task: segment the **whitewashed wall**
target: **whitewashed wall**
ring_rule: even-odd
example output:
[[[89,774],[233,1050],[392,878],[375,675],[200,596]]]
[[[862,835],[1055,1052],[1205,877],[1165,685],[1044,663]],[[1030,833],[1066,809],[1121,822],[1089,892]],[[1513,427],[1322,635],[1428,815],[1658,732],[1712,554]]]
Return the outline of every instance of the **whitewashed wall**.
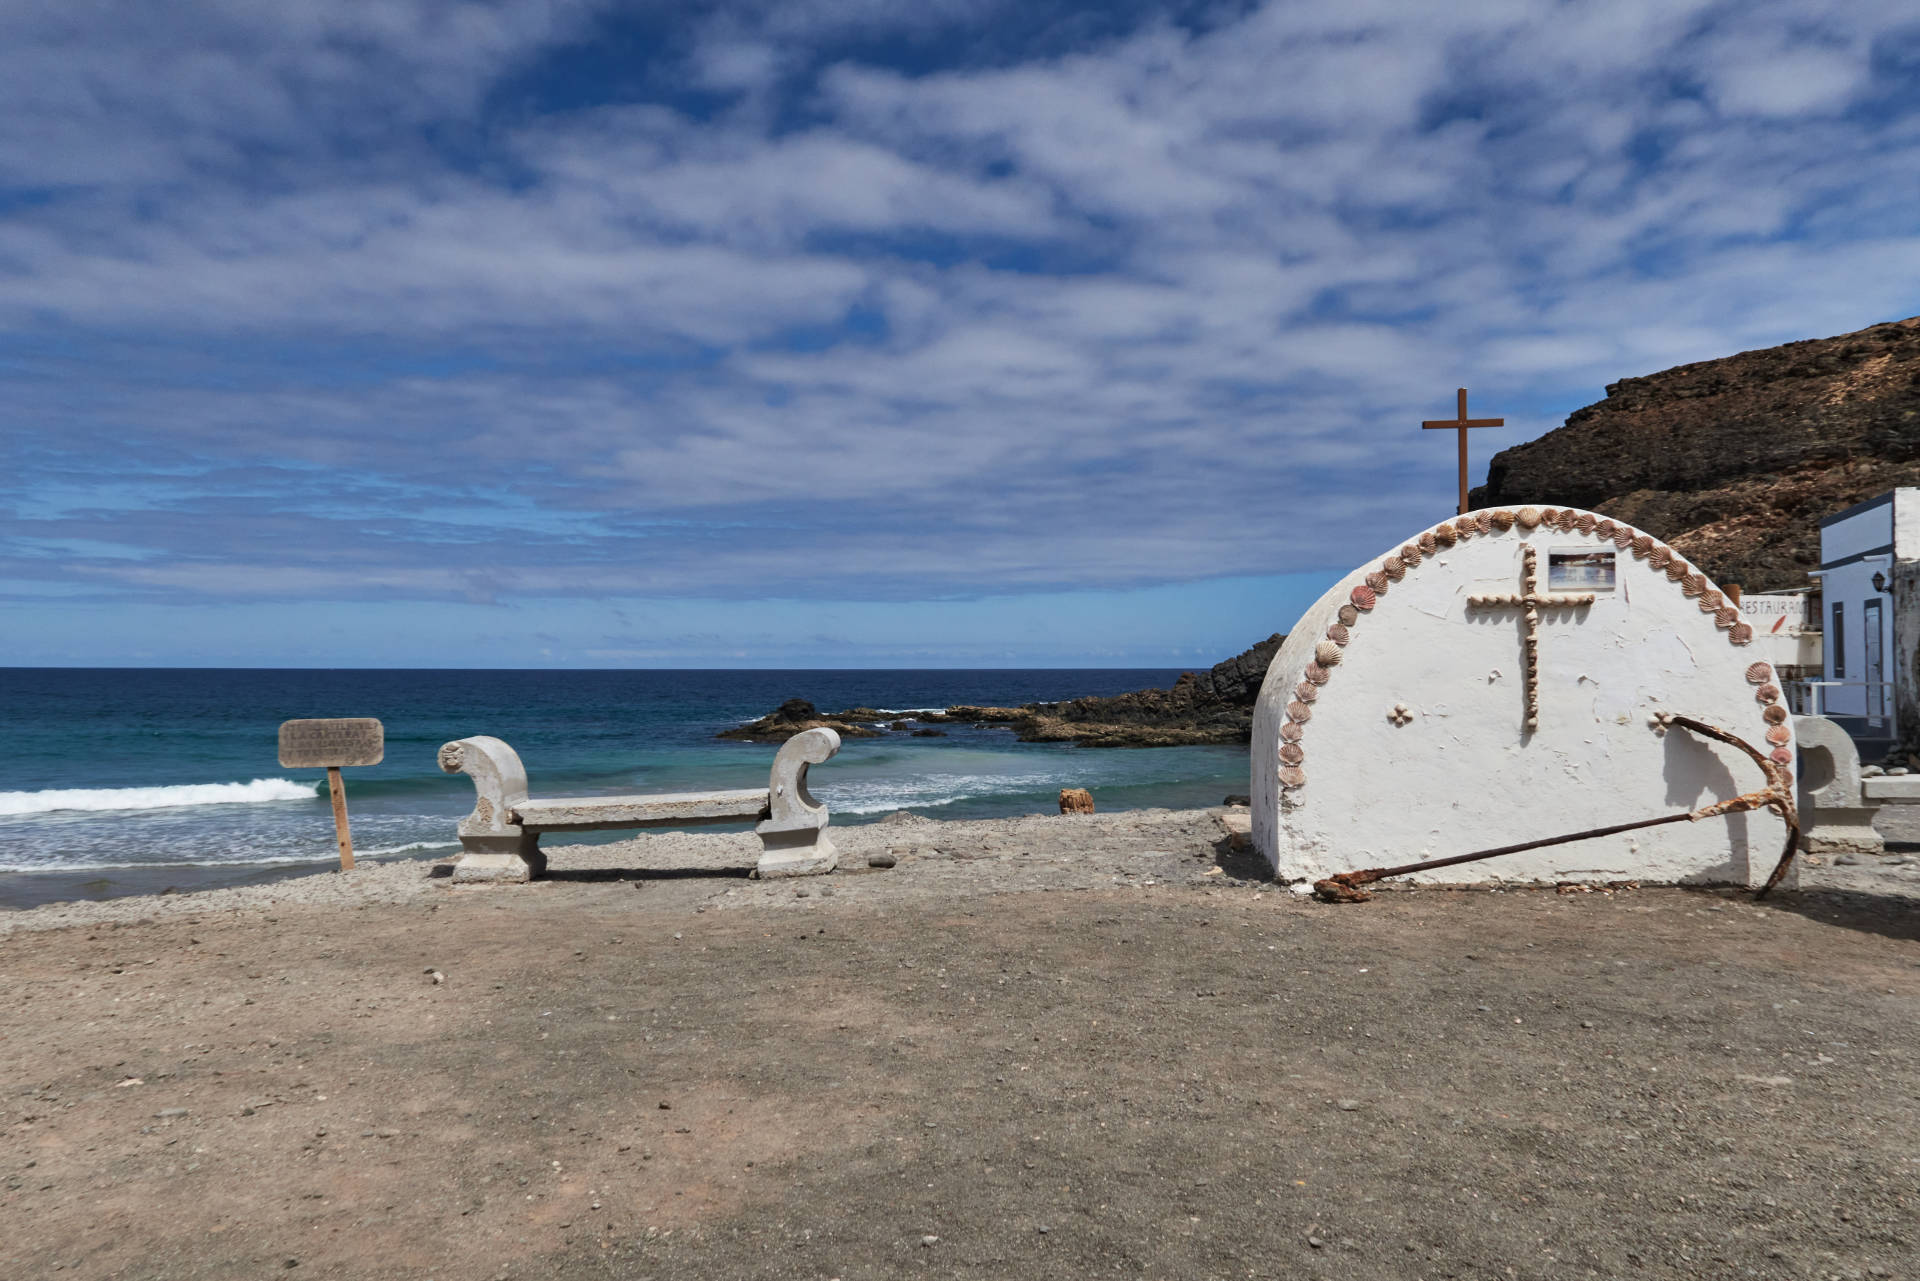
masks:
[[[1791,742],[1767,743],[1766,680],[1749,681],[1755,655],[1736,611],[1705,613],[1684,582],[1654,564],[1671,553],[1643,535],[1639,554],[1599,535],[1615,524],[1594,513],[1550,509],[1517,513],[1543,523],[1499,532],[1493,511],[1468,516],[1490,529],[1444,547],[1431,529],[1353,572],[1305,613],[1270,666],[1255,712],[1251,784],[1256,842],[1283,880],[1316,879],[1341,871],[1410,862],[1692,809],[1766,785],[1759,768],[1739,751],[1674,729],[1657,735],[1648,722],[1660,710],[1696,717],[1791,759]],[[1434,882],[1638,879],[1757,884],[1772,870],[1785,841],[1781,819],[1761,811],[1595,839],[1423,874]],[[1468,595],[1518,592],[1526,543],[1539,549],[1540,589],[1546,590],[1549,551],[1616,550],[1617,586],[1586,608],[1546,608],[1540,632],[1540,727],[1525,733],[1521,610],[1468,608]],[[1380,591],[1372,609],[1359,612],[1303,723],[1290,713],[1316,650],[1370,573]],[[1282,761],[1283,730],[1304,756],[1295,768]],[[1405,576],[1394,582],[1381,572],[1388,557],[1401,560]],[[1412,714],[1404,726],[1391,719],[1396,703]],[[1698,577],[1693,587],[1718,593]]]
[[[1846,683],[1822,690],[1819,712],[1847,718],[1874,716],[1873,734],[1892,737],[1891,708],[1885,693],[1871,693],[1861,683],[1868,681],[1868,601],[1880,603],[1881,681],[1895,680],[1894,602],[1871,584],[1876,572],[1891,580],[1896,556],[1911,557],[1919,546],[1920,490],[1902,488],[1823,520],[1821,527],[1823,659],[1824,678]],[[1844,612],[1844,626],[1837,635],[1832,621],[1836,605]]]

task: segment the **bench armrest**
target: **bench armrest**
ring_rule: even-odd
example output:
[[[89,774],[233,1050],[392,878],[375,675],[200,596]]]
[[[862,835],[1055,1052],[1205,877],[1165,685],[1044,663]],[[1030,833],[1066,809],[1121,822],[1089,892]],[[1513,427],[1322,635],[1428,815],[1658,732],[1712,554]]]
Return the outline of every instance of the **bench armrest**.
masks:
[[[525,769],[516,752],[502,740],[489,736],[476,736],[446,743],[439,749],[438,763],[448,773],[466,773],[473,781],[477,795],[475,808],[457,827],[460,836],[517,836],[521,829],[513,823],[514,808],[529,799]]]
[[[813,797],[807,787],[808,766],[826,761],[839,752],[841,741],[837,731],[822,727],[807,730],[790,738],[778,751],[772,768],[768,790],[769,816],[755,828],[762,835],[823,829],[828,823],[828,808]]]

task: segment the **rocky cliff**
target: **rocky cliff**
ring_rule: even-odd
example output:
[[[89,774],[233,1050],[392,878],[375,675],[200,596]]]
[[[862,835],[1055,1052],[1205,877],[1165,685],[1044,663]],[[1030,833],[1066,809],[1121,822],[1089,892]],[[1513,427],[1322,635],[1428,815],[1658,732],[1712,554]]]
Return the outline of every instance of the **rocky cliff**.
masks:
[[[1593,509],[1633,523],[1673,546],[1718,581],[1761,591],[1806,587],[1805,571],[1818,566],[1818,520],[1896,486],[1920,484],[1920,316],[1829,338],[1802,341],[1679,367],[1610,384],[1606,399],[1573,412],[1560,429],[1494,456],[1485,485],[1472,491],[1472,507],[1559,504]]]
[[[882,713],[868,707],[825,713],[796,698],[750,724],[723,731],[718,737],[761,741],[781,741],[805,729],[821,725],[855,737],[875,737],[885,732],[926,733],[926,725],[959,722],[1009,727],[1023,741],[1074,742],[1083,746],[1112,747],[1245,743],[1250,739],[1252,707],[1267,668],[1285,637],[1278,633],[1203,672],[1185,672],[1170,689],[1149,689],[1118,695],[1029,704],[1015,708],[958,706],[911,720],[882,722]]]

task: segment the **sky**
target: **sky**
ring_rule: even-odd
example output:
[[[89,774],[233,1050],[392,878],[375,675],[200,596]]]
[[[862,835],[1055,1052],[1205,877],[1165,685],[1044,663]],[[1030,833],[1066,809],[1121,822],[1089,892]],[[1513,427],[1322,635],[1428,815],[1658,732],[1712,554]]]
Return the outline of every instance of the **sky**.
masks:
[[[632,667],[1203,666],[1286,628],[1336,577],[1454,510],[1455,439],[1418,423],[1453,415],[1455,386],[1509,426],[1471,433],[1476,483],[1493,451],[1545,433],[1621,377],[1920,313],[1920,11],[1904,1],[1492,0],[1069,5],[1036,0],[809,0],[701,5],[580,0],[0,0],[0,665]]]

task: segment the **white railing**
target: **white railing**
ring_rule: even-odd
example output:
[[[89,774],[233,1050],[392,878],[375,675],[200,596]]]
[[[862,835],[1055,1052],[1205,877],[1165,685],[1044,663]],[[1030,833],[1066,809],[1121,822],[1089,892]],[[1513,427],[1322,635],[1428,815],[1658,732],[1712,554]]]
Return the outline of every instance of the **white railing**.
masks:
[[[1786,682],[1784,691],[1789,709],[1794,715],[1805,715],[1865,718],[1871,727],[1890,723],[1893,712],[1893,683],[1886,681],[1876,682],[1812,679]]]

